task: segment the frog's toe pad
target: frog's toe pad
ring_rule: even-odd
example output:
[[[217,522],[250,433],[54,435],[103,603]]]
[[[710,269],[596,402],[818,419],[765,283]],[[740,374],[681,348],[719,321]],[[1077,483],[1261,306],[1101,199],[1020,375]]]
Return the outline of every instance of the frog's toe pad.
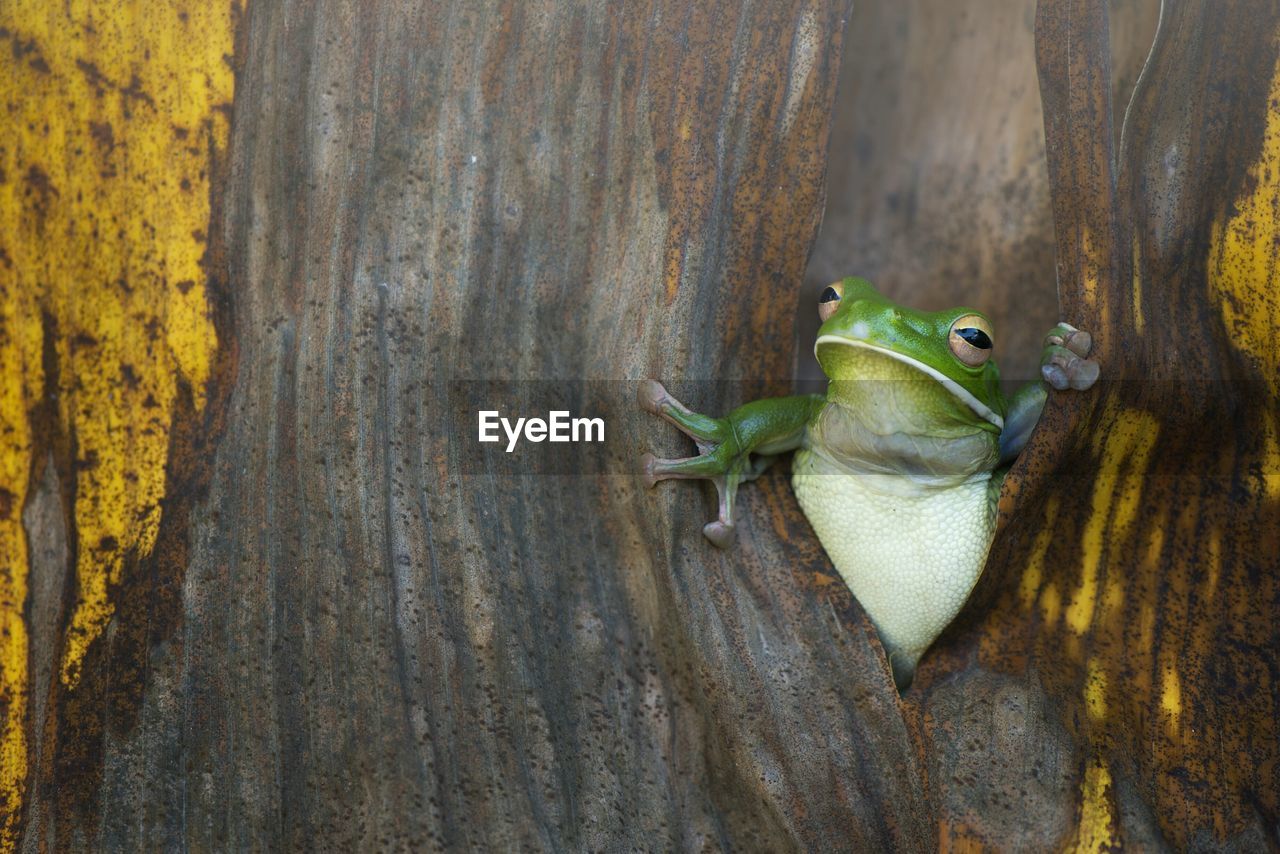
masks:
[[[651,488],[655,486],[659,481],[663,479],[655,470],[657,465],[660,461],[656,456],[651,453],[645,453],[641,459],[641,465],[642,477],[646,487]]]
[[[1066,351],[1065,355],[1056,353],[1041,366],[1042,377],[1053,388],[1060,391],[1070,389],[1080,391],[1086,390],[1093,386],[1100,374],[1100,367],[1096,362],[1078,357]]]
[[[1059,322],[1057,326],[1046,336],[1045,345],[1063,347],[1083,358],[1088,356],[1092,347],[1092,338],[1090,333],[1076,328],[1064,322]]]
[[[1090,360],[1080,360],[1069,374],[1069,383],[1071,388],[1078,391],[1087,390],[1095,384],[1100,375],[1100,367],[1097,362]]]
[[[653,379],[646,379],[640,383],[637,392],[637,403],[642,410],[653,414],[661,415],[663,405],[673,399],[661,383]]]
[[[720,520],[715,520],[703,526],[703,533],[712,544],[721,549],[728,549],[733,545],[735,538],[735,527]]]

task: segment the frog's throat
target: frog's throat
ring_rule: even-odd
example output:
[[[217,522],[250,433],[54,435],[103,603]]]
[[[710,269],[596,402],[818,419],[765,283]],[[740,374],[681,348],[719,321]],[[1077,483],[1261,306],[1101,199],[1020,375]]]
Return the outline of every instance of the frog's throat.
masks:
[[[908,365],[928,375],[937,381],[956,398],[967,405],[973,412],[1003,431],[1004,425],[1003,418],[957,383],[934,368],[903,354],[865,342],[834,335],[822,335],[816,340],[814,351],[816,356],[818,347],[823,344],[835,344],[872,350]]]

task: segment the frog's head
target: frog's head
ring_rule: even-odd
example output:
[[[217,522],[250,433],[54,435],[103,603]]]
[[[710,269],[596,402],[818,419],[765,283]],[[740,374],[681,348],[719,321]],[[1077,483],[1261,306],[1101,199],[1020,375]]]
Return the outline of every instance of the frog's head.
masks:
[[[1003,427],[1004,402],[999,389],[998,369],[992,359],[992,324],[981,314],[965,307],[936,312],[921,312],[890,302],[865,279],[849,277],[826,288],[820,297],[819,312],[823,321],[815,345],[816,357],[835,388],[843,385],[853,395],[875,394],[871,380],[895,381],[931,378],[934,382],[913,382],[909,405],[951,420],[956,419],[998,434]]]

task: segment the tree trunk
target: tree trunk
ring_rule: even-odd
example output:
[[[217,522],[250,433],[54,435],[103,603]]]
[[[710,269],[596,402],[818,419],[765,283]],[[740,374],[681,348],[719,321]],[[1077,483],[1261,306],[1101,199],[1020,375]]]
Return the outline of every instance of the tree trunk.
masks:
[[[1280,175],[1276,9],[1257,1],[1169,3],[1137,89],[1150,33],[1112,45],[1101,0],[1014,1],[967,17],[929,0],[887,11],[822,0],[745,4],[375,3],[121,4],[55,12],[27,0],[0,9],[7,121],[0,129],[0,724],[0,848],[900,849],[1154,846],[1260,848],[1278,841],[1277,551],[1280,547],[1280,310],[1273,285]],[[1019,357],[1031,361],[1052,306],[1054,258],[1061,316],[1093,331],[1106,381],[1094,393],[1056,397],[1001,497],[1001,531],[975,597],[922,663],[916,686],[898,696],[873,629],[835,576],[779,471],[743,489],[738,545],[721,553],[702,540],[710,493],[689,483],[646,492],[633,472],[641,450],[677,451],[682,439],[633,407],[636,380],[655,375],[703,412],[790,390],[814,300],[802,283],[821,219],[831,119],[834,195],[810,280],[869,271],[903,302],[991,302]],[[606,421],[603,446],[477,444],[476,410],[539,416],[559,407]],[[1143,33],[1150,2],[1112,8],[1116,32]],[[971,73],[994,93],[932,87]],[[843,39],[851,42],[841,107],[836,98]],[[1111,112],[1135,91],[1122,136]]]

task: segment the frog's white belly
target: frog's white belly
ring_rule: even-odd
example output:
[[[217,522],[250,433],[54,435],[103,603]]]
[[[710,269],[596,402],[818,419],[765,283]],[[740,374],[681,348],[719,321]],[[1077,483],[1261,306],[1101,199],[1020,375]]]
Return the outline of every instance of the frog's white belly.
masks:
[[[848,474],[807,448],[797,452],[793,468],[793,488],[801,506],[838,572],[875,624],[888,651],[906,658],[902,663],[911,671],[924,651],[959,612],[982,571],[992,539],[995,515],[988,493],[991,472],[982,472],[947,486],[921,485],[905,474]]]

